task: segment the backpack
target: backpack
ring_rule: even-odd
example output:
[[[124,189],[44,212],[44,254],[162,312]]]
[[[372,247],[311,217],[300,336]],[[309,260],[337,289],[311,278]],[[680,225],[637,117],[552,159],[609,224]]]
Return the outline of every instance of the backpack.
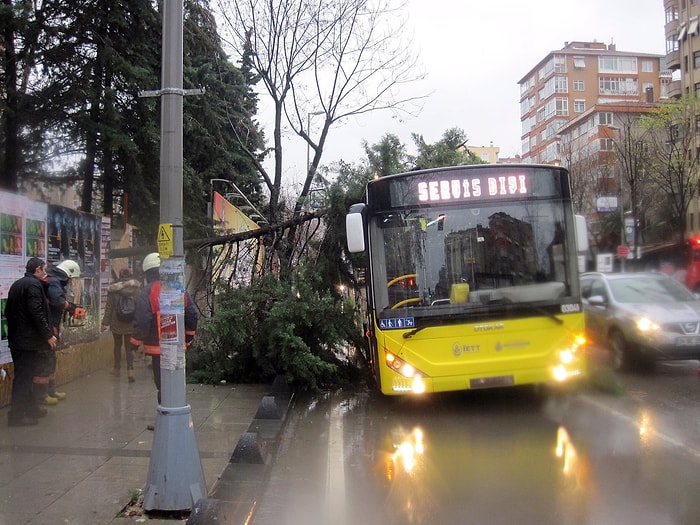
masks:
[[[134,295],[121,293],[118,296],[115,307],[117,317],[120,321],[127,322],[133,321],[136,307],[136,302],[133,296]]]

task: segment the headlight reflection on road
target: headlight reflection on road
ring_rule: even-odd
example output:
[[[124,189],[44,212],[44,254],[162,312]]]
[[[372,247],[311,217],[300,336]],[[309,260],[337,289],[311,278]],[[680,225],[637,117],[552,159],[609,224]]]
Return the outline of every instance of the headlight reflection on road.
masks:
[[[556,457],[562,459],[562,471],[565,476],[577,476],[578,462],[578,455],[575,447],[571,441],[568,433],[565,428],[560,426],[557,432],[557,442],[555,452]]]
[[[415,427],[400,443],[394,443],[394,451],[386,465],[386,477],[388,481],[393,481],[396,475],[397,467],[407,474],[413,474],[416,467],[425,450],[423,438],[424,436],[422,429]]]
[[[643,410],[640,412],[638,426],[639,431],[640,441],[642,445],[649,445],[651,441],[652,437],[655,433],[651,417],[647,410]]]

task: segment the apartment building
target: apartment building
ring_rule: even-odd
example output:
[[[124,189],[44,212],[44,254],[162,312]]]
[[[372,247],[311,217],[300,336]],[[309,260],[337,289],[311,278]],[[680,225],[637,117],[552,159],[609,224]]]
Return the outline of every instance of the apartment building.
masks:
[[[668,96],[676,98],[694,93],[696,97],[700,97],[700,0],[664,0],[665,19],[666,61],[667,66],[672,72],[672,79],[668,87]],[[695,199],[690,205],[686,218],[686,235],[693,236],[700,234],[700,199]]]
[[[522,161],[528,163],[558,164],[562,161],[560,129],[572,120],[598,104],[657,103],[660,97],[665,97],[667,84],[670,80],[661,55],[618,51],[614,44],[575,41],[566,43],[562,49],[550,52],[520,80],[521,148]]]
[[[495,147],[492,141],[488,146],[466,146],[466,149],[474,155],[481,160],[486,163],[493,164],[499,163],[499,156],[500,148],[496,146]]]

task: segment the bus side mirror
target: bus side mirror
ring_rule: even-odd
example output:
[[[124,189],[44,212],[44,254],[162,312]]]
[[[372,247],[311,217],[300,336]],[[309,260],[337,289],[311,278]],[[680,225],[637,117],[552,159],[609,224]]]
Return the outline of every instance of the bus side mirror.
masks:
[[[575,215],[576,248],[579,253],[588,251],[589,247],[588,233],[586,220],[584,216],[580,215]]]
[[[364,205],[353,205],[346,217],[346,232],[348,251],[351,253],[355,253],[364,252],[366,248],[365,244],[364,225],[364,219],[363,215]]]

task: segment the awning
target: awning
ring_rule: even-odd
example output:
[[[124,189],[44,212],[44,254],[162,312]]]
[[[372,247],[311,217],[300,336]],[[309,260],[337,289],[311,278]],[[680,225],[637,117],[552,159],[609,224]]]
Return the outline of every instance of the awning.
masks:
[[[685,38],[686,32],[687,29],[685,25],[683,25],[680,30],[677,40],[680,41],[681,41]]]

